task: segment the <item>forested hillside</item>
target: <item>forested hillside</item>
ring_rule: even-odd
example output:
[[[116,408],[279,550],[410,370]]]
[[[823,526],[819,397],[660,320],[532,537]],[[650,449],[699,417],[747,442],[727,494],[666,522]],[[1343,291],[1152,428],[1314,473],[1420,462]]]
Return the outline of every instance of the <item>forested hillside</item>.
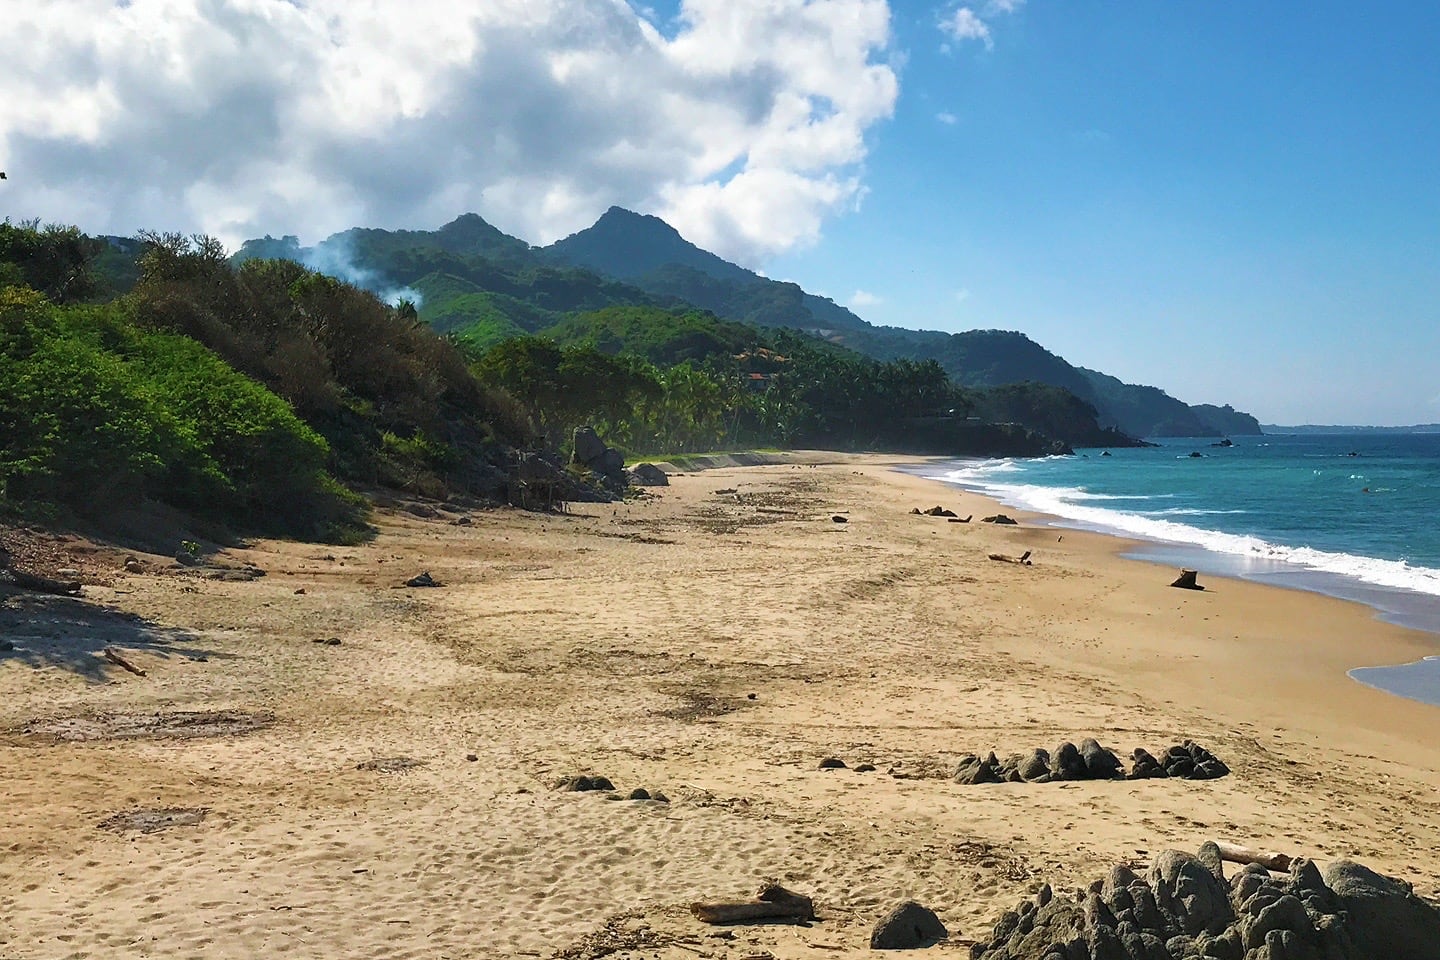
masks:
[[[1063,452],[1069,443],[1125,443],[1127,438],[1097,429],[1092,408],[1062,390],[993,396],[957,385],[935,361],[877,361],[809,333],[737,323],[583,270],[542,265],[476,218],[421,237],[362,230],[308,251],[291,239],[254,241],[233,258],[213,238],[148,233],[132,239],[86,237],[74,228],[0,223],[0,512],[64,511],[93,518],[147,499],[196,512],[231,529],[333,540],[365,536],[366,501],[353,490],[387,486],[423,495],[507,498],[519,485],[541,483],[569,498],[614,495],[625,478],[564,464],[570,436],[580,426],[594,426],[607,443],[634,454],[791,445],[972,455]],[[425,312],[443,308],[463,315],[447,333],[424,321]],[[326,259],[348,282],[303,264]],[[984,423],[985,410],[1012,423]]]
[[[1133,436],[1205,436],[1226,433],[1259,433],[1259,424],[1246,414],[1215,415],[1216,407],[1192,408],[1157,388],[1125,384],[1115,378],[1075,367],[1014,331],[988,330],[954,334],[871,325],[835,302],[807,293],[796,285],[768,279],[693,246],[661,219],[612,208],[591,226],[542,250],[549,261],[583,267],[623,279],[651,294],[679,298],[728,318],[765,326],[781,326],[810,331],[880,360],[903,358],[935,360],[960,384],[985,388],[1030,380],[1066,389],[1097,409],[1101,423]]]

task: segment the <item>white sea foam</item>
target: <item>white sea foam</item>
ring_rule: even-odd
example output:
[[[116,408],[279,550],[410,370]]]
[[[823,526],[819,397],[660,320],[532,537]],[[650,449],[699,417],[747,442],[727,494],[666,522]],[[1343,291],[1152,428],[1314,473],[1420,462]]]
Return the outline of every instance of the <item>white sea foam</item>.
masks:
[[[1199,547],[1208,551],[1293,565],[1297,568],[1334,574],[1377,586],[1440,596],[1440,569],[1412,565],[1402,560],[1389,560],[1272,543],[1258,537],[1207,530],[1169,519],[1162,515],[1184,515],[1184,507],[1175,511],[1129,512],[1092,504],[1105,498],[1074,487],[1048,487],[1004,481],[1020,467],[1008,460],[967,466],[935,478],[976,490],[1017,507],[1056,516],[1088,528],[1153,541]]]

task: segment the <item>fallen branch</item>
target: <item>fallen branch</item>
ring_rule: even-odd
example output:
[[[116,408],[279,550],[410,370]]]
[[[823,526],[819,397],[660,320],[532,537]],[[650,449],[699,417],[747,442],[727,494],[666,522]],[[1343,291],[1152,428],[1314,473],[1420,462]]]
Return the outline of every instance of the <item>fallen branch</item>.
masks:
[[[813,903],[810,897],[792,892],[777,884],[767,883],[760,891],[755,902],[734,902],[692,903],[690,908],[693,915],[705,923],[716,924],[727,924],[766,921],[806,922],[814,919]]]
[[[61,581],[28,573],[10,565],[7,569],[12,581],[17,587],[36,592],[72,596],[78,595],[81,591],[81,583],[77,581]]]
[[[112,648],[107,646],[103,651],[104,656],[111,662],[136,675],[143,677],[147,676],[147,672],[131,663]]]
[[[1242,846],[1219,841],[1214,841],[1222,860],[1240,864],[1256,864],[1271,870],[1283,872],[1289,870],[1293,858],[1285,854],[1271,851],[1261,851]]]
[[[987,556],[991,560],[1022,565],[1031,565],[1031,551],[1027,551],[1018,558],[996,553],[992,553]]]

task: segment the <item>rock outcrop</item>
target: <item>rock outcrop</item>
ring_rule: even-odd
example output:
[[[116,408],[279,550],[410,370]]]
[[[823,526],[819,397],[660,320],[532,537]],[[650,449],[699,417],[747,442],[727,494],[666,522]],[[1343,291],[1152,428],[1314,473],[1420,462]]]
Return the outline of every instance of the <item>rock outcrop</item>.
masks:
[[[1217,857],[1199,857],[1173,850],[1157,854],[1143,878],[1122,864],[1073,897],[1052,897],[1049,887],[999,918],[989,939],[972,946],[971,957],[989,960],[1188,960],[1433,960],[1440,952],[1440,911],[1414,895],[1410,887],[1345,859],[1330,864],[1322,874],[1311,860],[1295,858],[1288,874],[1274,875],[1259,865],[1244,865],[1226,882]]]

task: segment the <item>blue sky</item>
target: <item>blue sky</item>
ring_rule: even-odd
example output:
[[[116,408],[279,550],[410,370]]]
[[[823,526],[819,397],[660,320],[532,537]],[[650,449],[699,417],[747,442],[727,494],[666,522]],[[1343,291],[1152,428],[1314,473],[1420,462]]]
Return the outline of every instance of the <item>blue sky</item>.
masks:
[[[1408,423],[1440,420],[1440,7],[1426,4],[1183,4],[1035,1],[986,19],[991,43],[942,41],[931,4],[896,3],[892,22],[903,63],[894,118],[872,129],[861,209],[828,224],[821,244],[773,259],[768,269],[847,302],[871,322],[952,330],[995,327],[1020,330],[1070,360],[1136,382],[1155,384],[1190,402],[1232,403],[1268,422]]]
[[[15,6],[0,37],[0,216],[75,223],[90,231],[128,235],[142,228],[212,233],[230,245],[267,233],[314,241],[351,226],[434,228],[469,210],[530,243],[545,244],[591,224],[611,203],[663,217],[704,248],[849,304],[868,321],[923,329],[1017,329],[1069,360],[1197,402],[1230,403],[1268,422],[1440,422],[1440,6],[1420,3],[1186,4],[1147,0],[665,0],[421,0],[367,5],[343,0],[50,0]]]

